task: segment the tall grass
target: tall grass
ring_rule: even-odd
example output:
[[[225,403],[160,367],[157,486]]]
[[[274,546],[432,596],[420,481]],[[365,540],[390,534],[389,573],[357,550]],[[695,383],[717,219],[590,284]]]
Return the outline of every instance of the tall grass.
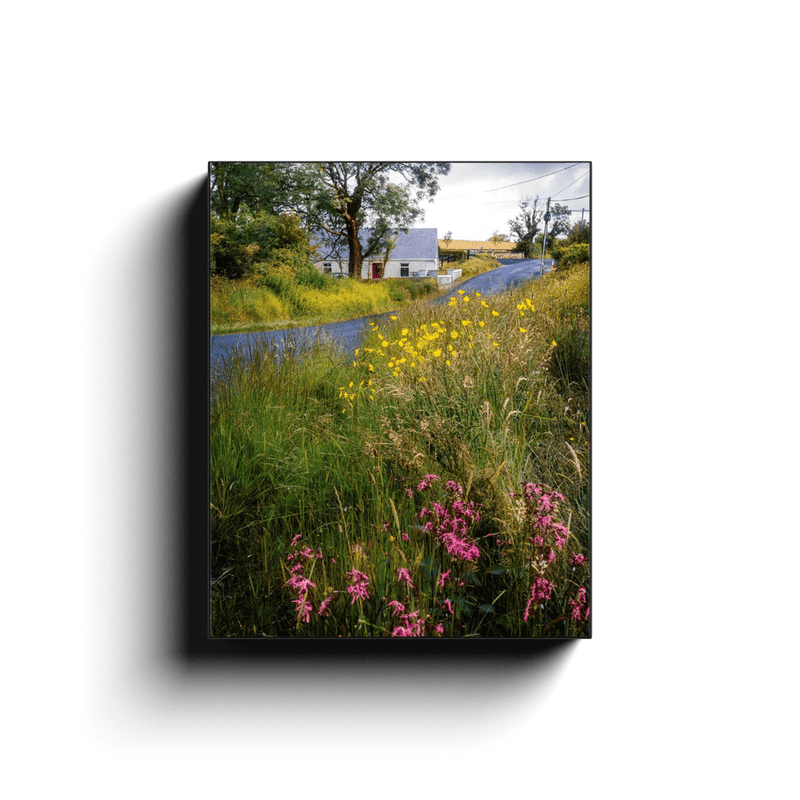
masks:
[[[497,298],[461,293],[446,307],[399,311],[391,325],[373,328],[354,360],[343,362],[322,346],[306,356],[276,359],[268,351],[230,363],[227,378],[215,385],[212,418],[212,636],[583,636],[589,631],[589,268],[576,267],[566,276],[551,275]]]
[[[396,309],[409,304],[422,295],[436,293],[436,282],[432,280],[395,279],[380,281],[365,281],[324,277],[319,275],[319,286],[306,285],[289,280],[274,279],[269,286],[259,284],[259,278],[249,278],[236,281],[214,278],[211,284],[211,311],[212,333],[216,334],[282,327],[292,324],[316,324],[338,321]]]

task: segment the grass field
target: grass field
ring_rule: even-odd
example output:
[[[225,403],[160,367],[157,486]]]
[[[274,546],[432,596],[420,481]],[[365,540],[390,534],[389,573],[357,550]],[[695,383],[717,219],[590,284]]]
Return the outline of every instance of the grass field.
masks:
[[[316,286],[304,285],[289,277],[282,281],[275,281],[272,286],[259,285],[257,277],[239,280],[211,279],[211,333],[217,335],[323,324],[409,307],[423,299],[428,299],[439,292],[435,279],[393,279],[378,281],[367,281],[318,277]],[[460,263],[463,281],[497,266],[497,262],[486,255]]]
[[[354,360],[342,361],[322,347],[301,358],[289,357],[278,363],[266,350],[261,357],[234,360],[225,382],[215,385],[211,425],[212,606],[211,624],[213,636],[587,636],[590,624],[589,267],[583,264],[562,275],[552,274],[503,295],[457,294],[446,307],[409,307],[384,327],[374,326]]]

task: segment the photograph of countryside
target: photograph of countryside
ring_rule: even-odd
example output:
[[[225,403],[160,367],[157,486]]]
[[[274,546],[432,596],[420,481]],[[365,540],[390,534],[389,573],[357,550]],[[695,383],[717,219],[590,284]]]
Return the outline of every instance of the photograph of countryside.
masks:
[[[591,162],[533,162],[210,162],[209,169],[211,343],[210,460],[210,636],[214,638],[315,637],[418,637],[587,638],[591,636]]]

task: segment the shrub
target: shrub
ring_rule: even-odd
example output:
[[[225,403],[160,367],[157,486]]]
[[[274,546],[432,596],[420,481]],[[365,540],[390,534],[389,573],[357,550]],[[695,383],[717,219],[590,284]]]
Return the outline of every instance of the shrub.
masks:
[[[565,270],[578,264],[590,261],[590,245],[586,243],[577,243],[572,245],[554,247],[553,252],[553,256],[556,260],[556,270]]]

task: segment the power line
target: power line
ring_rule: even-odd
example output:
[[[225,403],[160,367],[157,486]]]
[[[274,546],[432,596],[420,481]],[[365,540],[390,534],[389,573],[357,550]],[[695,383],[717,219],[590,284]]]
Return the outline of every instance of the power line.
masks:
[[[566,202],[579,199],[584,199],[590,196],[589,194],[578,197],[572,198],[562,198],[560,202]]]
[[[551,198],[555,199],[555,195],[565,190],[575,183],[590,174],[588,170],[584,175],[580,176],[573,181],[569,184],[564,187],[551,195]]]
[[[577,166],[583,162],[576,162],[576,163],[543,175],[515,183],[487,190],[483,190],[479,192],[472,193],[456,196],[437,198],[437,201],[442,200],[456,199],[473,196],[480,194],[493,192],[530,182],[538,180],[571,168]]]

